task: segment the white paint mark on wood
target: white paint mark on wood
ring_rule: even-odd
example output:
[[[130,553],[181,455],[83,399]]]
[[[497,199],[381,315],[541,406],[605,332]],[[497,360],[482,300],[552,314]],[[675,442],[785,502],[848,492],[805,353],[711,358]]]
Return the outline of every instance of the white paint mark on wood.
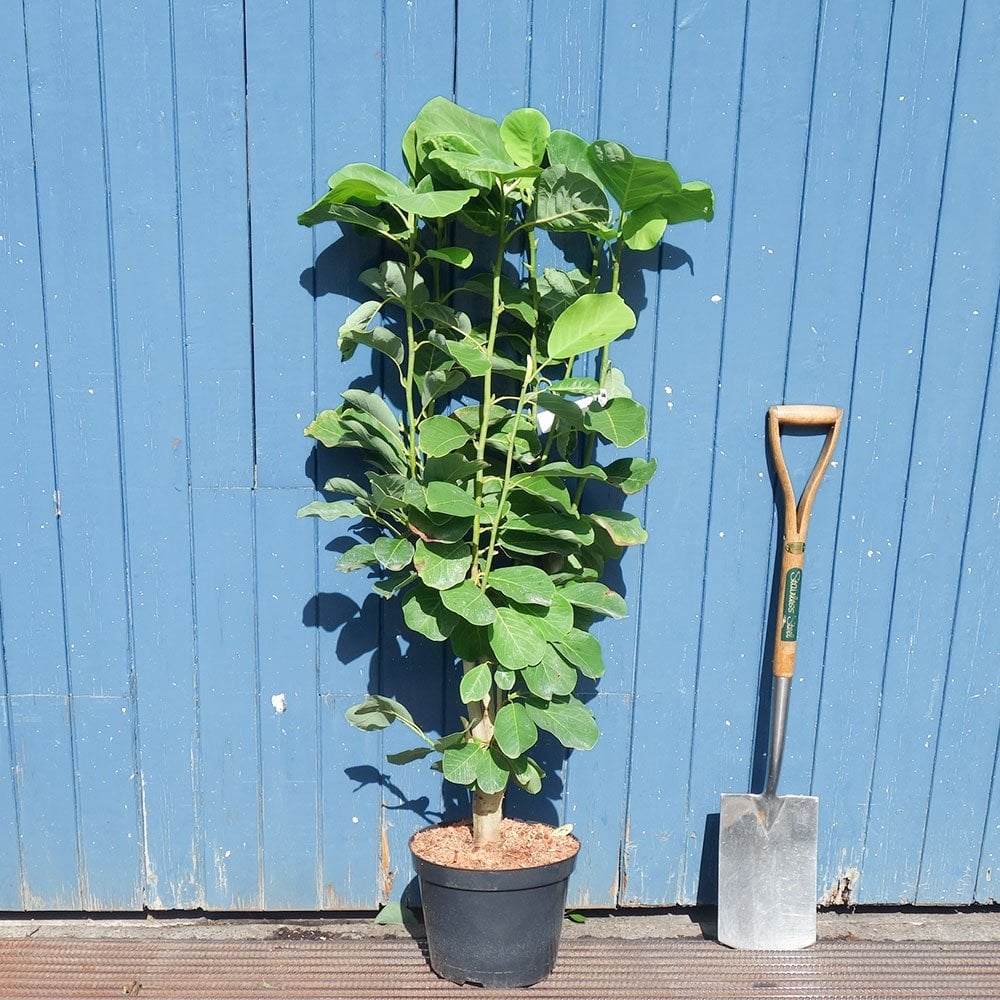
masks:
[[[287,703],[285,693],[279,693],[271,696],[271,703],[277,715],[283,714],[287,708]]]

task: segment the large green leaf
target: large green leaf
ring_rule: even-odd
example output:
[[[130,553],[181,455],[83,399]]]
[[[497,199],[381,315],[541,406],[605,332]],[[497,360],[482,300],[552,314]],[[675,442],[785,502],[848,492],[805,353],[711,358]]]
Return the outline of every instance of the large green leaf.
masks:
[[[492,570],[488,578],[488,587],[499,592],[517,603],[544,606],[550,606],[555,595],[555,587],[548,575],[540,568],[529,566],[512,566]]]
[[[475,517],[481,509],[472,496],[465,490],[460,487],[448,482],[430,482],[425,489],[427,510],[437,513],[460,517]]]
[[[361,329],[357,328],[349,329],[341,328],[338,338],[338,347],[341,351],[342,360],[349,360],[354,354],[356,347],[360,344],[378,352],[390,358],[398,365],[402,364],[404,357],[404,345],[400,338],[384,327],[378,326],[371,329]]]
[[[547,700],[553,697],[572,694],[577,682],[577,672],[558,654],[551,644],[539,664],[524,669],[522,675],[529,690],[539,697]]]
[[[362,702],[349,708],[344,715],[350,724],[365,731],[376,731],[387,728],[397,718],[412,724],[413,718],[407,709],[400,703],[390,698],[379,695],[371,695]]]
[[[488,663],[480,663],[464,673],[459,688],[460,698],[464,704],[469,705],[480,702],[489,695],[492,688],[492,673]]]
[[[525,701],[527,711],[537,727],[551,733],[568,749],[590,750],[596,743],[600,734],[594,716],[584,704],[572,696],[557,697],[548,702],[541,699],[529,696]]]
[[[526,615],[513,608],[501,608],[496,608],[496,620],[489,627],[490,644],[500,664],[513,670],[519,670],[540,661],[545,652],[546,643],[539,633],[536,624]]]
[[[373,551],[376,558],[383,567],[391,571],[398,571],[409,565],[414,555],[414,547],[408,540],[401,538],[381,537],[373,543]]]
[[[360,515],[360,510],[353,502],[341,500],[332,502],[320,501],[314,501],[304,506],[297,511],[297,517],[316,516],[327,521],[333,521],[346,517],[355,517]]]
[[[597,402],[591,404],[586,412],[586,426],[619,447],[627,447],[644,438],[646,434],[647,411],[643,405],[632,399],[624,398],[611,399],[604,408]]]
[[[500,133],[506,152],[515,163],[521,166],[537,165],[541,164],[551,130],[550,124],[542,113],[532,108],[520,108],[509,113],[500,124]]]
[[[439,592],[418,584],[409,591],[402,602],[402,608],[404,620],[408,627],[433,641],[443,642],[458,624],[460,619],[444,607],[441,601]]]
[[[578,269],[567,271],[547,266],[538,280],[539,303],[543,311],[552,318],[556,317],[590,287],[590,278]]]
[[[377,215],[353,205],[343,204],[335,200],[329,192],[297,217],[298,224],[305,226],[311,226],[328,221],[335,221],[349,224],[378,233],[390,233],[389,222]]]
[[[509,158],[503,142],[499,124],[493,119],[478,115],[442,97],[435,97],[425,104],[414,120],[418,161],[427,169],[432,169],[432,165],[425,162],[427,157],[433,149],[452,149],[480,155],[503,161]]]
[[[604,190],[587,177],[570,171],[563,165],[545,168],[537,180],[532,221],[540,228],[551,231],[591,231],[605,227],[610,222],[610,211]]]
[[[471,624],[481,626],[491,625],[496,620],[496,610],[484,592],[469,580],[464,580],[456,586],[440,592],[444,606]]]
[[[337,563],[336,568],[342,572],[351,572],[366,566],[371,566],[378,563],[374,551],[374,546],[369,543],[360,543],[353,546],[342,554]]]
[[[460,659],[471,662],[476,662],[493,657],[489,641],[488,628],[480,626],[475,626],[464,620],[458,619],[449,637],[455,654]]]
[[[604,674],[605,670],[600,644],[594,636],[574,628],[566,637],[556,644],[559,652],[585,676],[592,679],[600,678]]]
[[[511,702],[504,706],[497,712],[494,724],[494,740],[504,755],[511,760],[516,760],[536,744],[538,736],[537,728],[524,706],[518,702]]]
[[[391,259],[382,262],[378,267],[364,270],[358,279],[369,288],[381,295],[384,299],[404,302],[407,295],[407,270],[403,263]],[[418,273],[414,273],[412,280],[412,303],[419,304],[428,300],[428,292],[423,279]]]
[[[422,746],[411,749],[386,755],[387,762],[396,765],[403,765],[424,758],[434,752],[434,748],[430,746]]]
[[[331,448],[336,447],[342,443],[346,432],[338,411],[330,409],[320,412],[304,430],[304,434],[317,440],[325,446]]]
[[[390,202],[405,212],[425,218],[443,218],[458,212],[478,191],[474,188],[454,190],[429,190],[407,191],[392,198]]]
[[[472,564],[472,554],[469,546],[463,542],[451,543],[426,543],[422,539],[417,542],[413,562],[419,576],[425,584],[435,590],[442,591],[455,586],[465,579]]]
[[[567,512],[572,511],[572,500],[568,491],[563,483],[557,478],[540,476],[530,476],[514,485],[512,495],[515,500],[518,494],[527,494],[535,498],[543,500],[546,505]]]
[[[631,495],[640,492],[652,478],[656,470],[656,459],[647,460],[637,457],[626,457],[613,462],[604,468],[609,483],[619,488],[623,493]]]
[[[644,544],[648,539],[648,535],[638,518],[625,512],[614,510],[592,512],[587,515],[588,519],[602,528],[616,545],[625,546]]]
[[[566,584],[558,592],[575,606],[585,608],[616,619],[621,619],[627,617],[627,608],[624,600],[619,594],[600,582],[576,582]]]
[[[553,358],[569,358],[607,345],[635,326],[637,316],[616,292],[590,293],[582,295],[562,312],[553,324],[548,343],[548,355]]]
[[[575,173],[584,175],[597,184],[602,183],[595,170],[589,156],[589,144],[579,136],[571,132],[557,129],[552,131],[549,137],[547,148],[547,157],[550,165],[563,165]]]
[[[470,433],[458,421],[443,415],[436,415],[428,418],[420,424],[419,441],[421,451],[432,457],[441,457],[460,448],[470,440]]]
[[[399,439],[399,421],[393,412],[381,397],[373,393],[358,389],[349,389],[342,392],[342,397],[349,403],[352,408],[363,411],[375,419],[390,433],[390,437],[394,440]]]
[[[714,216],[714,194],[712,188],[701,180],[684,183],[680,191],[672,193],[658,202],[656,208],[668,221],[671,226],[685,222],[698,220],[711,221]]]
[[[485,749],[476,758],[476,786],[483,792],[490,794],[502,792],[506,786],[509,776],[509,764],[498,751],[491,747]]]
[[[426,407],[435,400],[459,387],[466,381],[467,375],[465,371],[456,367],[446,369],[437,369],[429,371],[418,379],[422,405]]]
[[[529,794],[537,794],[541,791],[544,772],[532,758],[522,757],[517,760],[511,762],[511,774],[517,784]]]
[[[572,515],[552,511],[541,513],[529,513],[522,517],[508,516],[502,528],[502,535],[509,531],[543,534],[551,538],[586,545],[593,541],[593,529],[581,518]]]
[[[675,170],[668,162],[634,155],[624,146],[615,142],[599,140],[590,144],[589,157],[595,172],[614,197],[623,212],[629,212],[662,198],[681,189],[681,181]]]
[[[426,256],[430,258],[440,260],[465,270],[472,265],[474,259],[472,251],[463,247],[442,247],[426,251]]]
[[[568,462],[554,461],[548,463],[529,473],[523,473],[514,477],[513,481],[517,483],[533,476],[565,478],[592,479],[602,481],[606,480],[606,474],[601,467],[592,465],[577,467]]]
[[[346,165],[334,173],[328,180],[329,194],[339,202],[355,201],[365,205],[374,205],[390,198],[404,194],[409,190],[406,184],[393,175],[380,168],[368,163],[355,163]]]
[[[622,229],[622,236],[627,247],[633,250],[640,251],[650,250],[657,246],[663,237],[668,223],[657,202],[640,207],[627,214]]]
[[[462,785],[472,785],[476,780],[478,755],[486,749],[475,743],[467,743],[461,747],[448,749],[443,752],[442,769],[445,778],[454,783]]]
[[[518,611],[530,619],[539,635],[548,642],[554,642],[562,640],[572,630],[574,622],[573,608],[568,600],[557,591],[549,606],[527,605],[518,607]]]

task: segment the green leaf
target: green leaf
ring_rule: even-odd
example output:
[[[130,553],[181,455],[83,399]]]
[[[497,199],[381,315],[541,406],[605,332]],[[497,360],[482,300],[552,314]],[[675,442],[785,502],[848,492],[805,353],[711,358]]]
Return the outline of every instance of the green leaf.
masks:
[[[488,588],[497,591],[517,603],[544,606],[550,606],[555,595],[555,587],[548,575],[540,568],[529,566],[511,566],[492,570],[488,578]]]
[[[365,731],[378,731],[386,728],[397,718],[413,725],[413,718],[402,704],[390,698],[379,695],[371,695],[362,702],[349,708],[344,714],[349,724]]]
[[[546,651],[546,641],[539,635],[536,625],[529,617],[513,608],[496,608],[496,621],[489,626],[490,645],[497,659],[501,665],[513,670],[519,670],[539,662]]]
[[[341,351],[342,361],[347,361],[353,356],[355,349],[358,344],[365,346],[388,357],[398,365],[402,364],[404,357],[404,346],[402,340],[386,328],[379,326],[370,330],[366,329],[349,329],[341,328],[338,338],[338,347]]]
[[[692,181],[682,185],[681,191],[673,193],[657,201],[657,210],[665,216],[671,226],[690,221],[701,220],[708,222],[714,218],[714,194],[712,189],[707,183],[700,181]]]
[[[441,515],[431,515],[417,509],[410,509],[408,513],[408,523],[411,530],[426,542],[445,543],[453,543],[462,541],[470,531],[473,523],[471,518],[462,518],[448,517]],[[435,516],[442,520],[434,520]]]
[[[446,370],[436,369],[428,372],[419,378],[419,388],[422,405],[426,407],[435,400],[455,389],[466,381],[467,375],[465,371],[457,368]]]
[[[507,763],[497,751],[492,748],[484,748],[476,758],[476,785],[483,792],[490,794],[502,792],[506,786],[509,776],[509,769]]]
[[[656,470],[656,459],[647,460],[636,457],[618,459],[604,468],[609,483],[619,488],[624,493],[630,495],[640,492],[651,480]]]
[[[623,212],[629,212],[662,198],[681,189],[681,181],[673,167],[668,162],[633,155],[625,146],[615,142],[600,140],[591,143],[588,155],[595,172],[614,197]]]
[[[553,324],[548,343],[548,355],[553,358],[568,358],[607,345],[635,326],[636,318],[632,310],[616,292],[590,293],[582,295],[562,312]]]
[[[624,599],[616,592],[599,582],[566,583],[558,592],[575,606],[585,608],[616,619],[624,619],[627,615],[627,609]]]
[[[422,218],[442,218],[455,214],[473,197],[479,192],[476,188],[465,189],[405,191],[392,197],[389,201],[406,213],[411,213]]]
[[[560,380],[549,385],[549,392],[556,393],[583,396],[596,396],[601,388],[600,384],[594,379],[582,377],[574,377]]]
[[[600,644],[595,637],[578,629],[572,629],[568,636],[555,645],[560,654],[564,657],[585,676],[592,679],[598,679],[604,674],[605,670]]]
[[[377,925],[403,925],[407,927],[419,928],[422,924],[414,912],[400,902],[387,902],[372,922]]]
[[[489,664],[481,663],[464,674],[460,683],[459,692],[462,702],[468,706],[481,701],[489,695],[492,687],[492,675]]]
[[[464,270],[470,267],[474,260],[473,252],[463,247],[444,247],[426,251],[426,257],[443,261]]]
[[[469,580],[464,580],[456,586],[441,592],[441,600],[445,607],[473,625],[485,626],[494,623],[496,616],[496,610],[483,591]]]
[[[539,303],[543,311],[551,317],[556,318],[571,304],[590,287],[590,278],[577,268],[568,272],[557,268],[546,267],[538,281]]]
[[[377,564],[377,560],[374,553],[374,545],[367,543],[360,543],[353,546],[341,555],[336,565],[337,570],[343,572],[351,572],[366,566]]]
[[[538,634],[548,642],[556,642],[565,638],[573,628],[574,620],[573,608],[568,600],[558,592],[554,596],[550,605],[546,607],[534,605],[521,606],[517,609],[532,621]]]
[[[516,483],[522,481],[530,476],[565,478],[590,479],[602,481],[606,480],[606,475],[602,467],[591,465],[577,467],[567,462],[555,461],[546,464],[531,472],[519,474],[512,479]]]
[[[469,337],[468,339],[457,341],[448,340],[436,341],[437,346],[455,360],[471,377],[482,377],[492,368],[491,360],[483,345]]]
[[[602,184],[589,158],[589,144],[579,136],[571,132],[563,130],[553,130],[549,137],[547,149],[548,161],[551,165],[563,165],[575,173],[584,175],[597,184]]]
[[[383,598],[389,598],[416,580],[416,575],[408,570],[402,570],[389,573],[372,585],[372,589]]]
[[[299,215],[297,220],[300,225],[310,227],[326,221],[334,221],[346,223],[379,233],[387,233],[391,230],[388,221],[353,205],[341,204],[331,197],[332,192],[328,192],[309,208]]]
[[[516,674],[512,671],[498,666],[494,671],[494,682],[499,689],[505,691],[509,691],[513,688],[516,681]]]
[[[331,502],[321,501],[314,501],[304,506],[297,511],[297,517],[317,516],[326,521],[333,521],[346,517],[355,517],[360,515],[360,510],[353,502],[340,500]]]
[[[621,234],[627,247],[637,251],[647,251],[657,246],[664,235],[667,225],[667,220],[663,215],[657,202],[634,210],[626,215]]]
[[[582,409],[574,402],[554,393],[548,392],[542,392],[537,395],[537,404],[543,410],[555,415],[558,419],[560,427],[567,429],[578,429],[583,427],[585,418]],[[541,414],[539,414],[539,423],[543,430],[546,428],[541,423]]]
[[[430,482],[426,488],[426,502],[428,511],[459,517],[474,517],[480,513],[481,509],[472,496],[460,487],[447,482]]]
[[[394,413],[381,397],[373,393],[358,389],[347,389],[341,395],[352,407],[369,415],[390,432],[390,437],[394,440],[399,439],[399,421]]]
[[[360,486],[351,479],[340,477],[332,477],[326,481],[323,487],[324,492],[343,494],[358,499],[368,499],[368,493]]]
[[[406,184],[393,175],[380,168],[368,163],[354,163],[346,165],[334,173],[328,180],[329,193],[331,197],[341,202],[356,201],[366,205],[375,205],[393,196],[404,194],[409,190]]]
[[[455,654],[460,659],[471,662],[476,662],[493,657],[489,641],[488,628],[474,625],[462,619],[456,619],[456,623],[450,635],[450,641]]]
[[[645,407],[635,400],[624,398],[616,398],[610,400],[606,406],[602,407],[596,402],[590,405],[586,413],[586,426],[619,447],[627,447],[644,438],[646,434],[647,413]]]
[[[434,748],[430,746],[423,746],[386,755],[386,760],[390,763],[396,765],[403,765],[423,758],[434,752]]]
[[[582,545],[590,544],[593,540],[593,529],[581,518],[557,512],[547,512],[543,513],[529,513],[522,517],[509,516],[504,523],[501,534],[511,531],[543,534],[551,538],[572,542]]]
[[[442,769],[445,778],[454,783],[467,786],[472,784],[476,781],[477,771],[477,757],[484,750],[480,745],[473,743],[467,743],[461,747],[448,749],[443,752]]]
[[[526,668],[522,673],[525,683],[530,691],[539,697],[547,700],[553,697],[571,694],[577,683],[577,672],[558,654],[551,644],[539,664]]]
[[[321,411],[304,430],[304,434],[314,438],[327,447],[336,447],[342,443],[346,430],[340,418],[339,412],[333,409]]]
[[[469,432],[457,421],[449,417],[441,415],[434,415],[421,422],[419,434],[419,443],[421,451],[432,457],[440,457],[461,448],[470,438]]]
[[[374,542],[373,549],[376,558],[381,565],[388,570],[393,571],[401,570],[410,564],[414,554],[414,547],[407,539],[383,537]]]
[[[418,585],[413,587],[403,600],[402,607],[404,621],[409,628],[434,641],[444,641],[460,621],[453,613],[444,608],[438,592],[423,586]]]
[[[422,540],[417,541],[413,562],[418,574],[423,582],[434,590],[443,591],[455,586],[466,578],[472,564],[472,555],[469,545],[462,542],[452,543],[427,543]]]
[[[521,108],[510,112],[500,124],[501,138],[507,153],[514,162],[520,166],[540,165],[542,161],[551,130],[549,122],[542,113],[532,108]]]
[[[404,264],[395,260],[385,260],[378,267],[365,270],[358,278],[361,282],[387,299],[401,303],[405,301],[407,293],[407,270]],[[423,278],[418,273],[414,273],[412,294],[414,303],[419,303],[427,300],[428,294]]]
[[[450,184],[452,177],[457,177],[464,183],[472,184],[482,189],[493,189],[498,181],[505,181],[537,175],[540,171],[536,166],[519,166],[505,156],[498,158],[468,152],[449,149],[435,149],[428,154],[428,166],[438,168],[439,173],[444,166]]]
[[[542,172],[537,181],[532,219],[535,225],[548,231],[595,231],[607,226],[610,220],[610,211],[604,190],[584,175],[571,172],[563,165],[548,167]]]
[[[600,734],[594,716],[584,704],[572,696],[566,696],[555,698],[548,702],[529,696],[525,701],[525,707],[537,727],[551,733],[564,746],[570,749],[588,750],[595,746]]]
[[[373,318],[382,308],[383,302],[371,300],[361,304],[349,315],[340,329],[341,334],[346,330],[365,329]]]
[[[602,528],[616,545],[625,546],[644,544],[648,539],[648,535],[638,518],[625,512],[614,510],[592,512],[587,515],[588,519]]]
[[[544,501],[547,505],[566,512],[573,511],[572,500],[568,491],[563,483],[557,478],[540,476],[530,476],[513,485],[513,498],[516,499],[518,494],[526,494]]]
[[[529,794],[537,794],[541,791],[544,772],[532,758],[523,757],[511,762],[511,774],[517,784]]]
[[[538,736],[537,728],[524,706],[518,702],[510,702],[497,712],[494,723],[494,741],[504,755],[511,760],[516,760],[536,744]]]

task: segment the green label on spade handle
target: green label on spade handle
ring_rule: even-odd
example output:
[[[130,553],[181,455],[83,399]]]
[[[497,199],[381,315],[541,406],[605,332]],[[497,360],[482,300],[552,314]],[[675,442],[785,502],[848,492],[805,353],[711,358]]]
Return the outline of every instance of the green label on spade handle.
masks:
[[[781,631],[781,640],[785,642],[795,642],[797,638],[797,628],[800,603],[802,572],[802,568],[793,568],[788,570],[785,579],[783,617],[783,623]]]

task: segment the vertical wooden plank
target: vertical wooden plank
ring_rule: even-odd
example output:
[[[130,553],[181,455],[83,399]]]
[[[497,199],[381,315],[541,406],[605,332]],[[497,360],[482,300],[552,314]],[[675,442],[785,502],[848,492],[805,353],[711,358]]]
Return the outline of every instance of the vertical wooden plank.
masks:
[[[3,617],[4,695],[66,692],[66,659],[60,579],[60,560],[41,263],[36,206],[30,99],[22,8],[8,5],[0,9],[0,91],[4,109],[0,121],[0,281],[6,293],[0,299],[0,394],[3,418],[0,422],[0,445],[8,472],[0,480],[0,606]],[[9,828],[5,825],[1,869],[4,886],[17,888],[10,909],[21,907],[22,845],[17,838],[15,810],[22,807],[29,829],[46,818],[34,789],[14,768],[13,701],[5,698],[4,733],[8,743],[2,752],[10,769],[3,782],[10,794]],[[75,850],[69,856],[44,858],[32,863],[43,895],[48,887],[40,881],[52,873],[57,881],[47,886],[64,885],[75,866]],[[72,825],[72,762],[67,738],[57,780],[70,797],[69,816]]]
[[[884,671],[881,695],[866,689],[825,692],[819,720],[818,746],[829,748],[846,803],[870,800],[870,821],[857,826],[856,809],[849,807],[837,836],[844,869],[861,869],[862,880],[852,900],[902,901],[913,898],[904,871],[912,861],[887,853],[889,828],[900,821],[891,806],[902,761],[891,750],[892,742],[912,724],[902,711],[908,679],[887,665],[891,657],[889,623],[894,592],[898,586],[897,564],[908,460],[926,320],[926,302],[934,248],[961,10],[956,7],[922,9],[917,17],[896,7],[892,24],[871,224],[852,403],[844,457],[844,485],[830,621],[829,656],[832,662],[858,663],[876,677]],[[880,698],[875,771],[859,763],[857,747],[844,744],[844,718],[853,716],[856,698]],[[921,684],[928,690],[942,666],[929,661],[921,670]],[[864,842],[863,864],[854,863]],[[922,818],[908,817],[906,822],[922,824]]]
[[[251,491],[230,489],[199,489],[194,492],[193,513],[198,542],[195,593],[198,621],[199,692],[202,724],[200,743],[202,812],[204,828],[204,906],[214,910],[259,910],[265,908],[260,895],[260,861],[258,707],[255,631],[256,627],[253,558],[248,541],[253,535]]]
[[[475,112],[501,120],[510,110],[527,105],[529,100],[532,0],[486,0],[473,8],[457,6],[455,69],[456,101]]]
[[[706,819],[717,812],[720,791],[746,791],[751,781],[761,672],[771,594],[774,498],[766,461],[763,430],[767,406],[782,399],[802,185],[818,20],[818,8],[804,5],[791,12],[770,3],[754,3],[749,10],[744,58],[730,259],[736,263],[723,294],[724,330],[716,420],[688,822],[684,900],[696,899],[699,871],[712,872],[716,849]],[[807,781],[809,759],[795,733],[802,728],[792,713],[785,763],[786,789]],[[772,152],[778,142],[784,154],[777,162]],[[814,613],[803,596],[803,614]]]
[[[318,557],[316,592],[307,612],[318,637],[322,791],[322,904],[328,908],[375,907],[388,889],[389,862],[381,855],[383,815],[415,820],[404,812],[385,814],[379,774],[405,785],[405,779],[381,760],[381,740],[351,727],[343,716],[346,709],[364,698],[376,685],[382,600],[371,594],[369,573],[342,574],[334,568],[339,553],[350,543],[342,521],[335,526],[319,524],[307,540]],[[373,5],[371,17],[363,21],[323,5],[315,10],[312,45],[316,102],[313,111],[313,183],[316,196],[325,189],[327,176],[347,162],[380,163],[383,149],[383,77],[387,64],[381,5]],[[379,241],[340,231],[333,224],[313,231],[316,332],[316,410],[339,405],[339,393],[352,384],[373,387],[373,359],[364,352],[344,364],[336,346],[337,330],[363,290],[356,276],[379,261]],[[364,482],[363,473],[341,451],[323,457],[320,483],[335,470]],[[299,210],[307,205],[309,190],[295,190]],[[385,805],[393,810],[401,804],[389,794]],[[401,871],[397,891],[407,881]],[[341,96],[335,103],[326,97],[333,93]],[[395,633],[386,638],[395,644]]]
[[[193,717],[197,738],[192,766],[201,769],[192,787],[196,798],[190,849],[198,858],[201,898],[212,908],[260,906],[256,656],[254,629],[253,526],[250,491],[253,484],[254,440],[248,206],[246,93],[243,11],[240,4],[183,2],[173,5],[173,60],[181,291],[188,437],[188,473],[193,539],[190,555],[194,581],[195,667],[193,679],[197,700]],[[222,607],[232,620],[220,629]]]
[[[319,752],[316,635],[302,624],[303,611],[315,591],[315,562],[298,559],[303,535],[313,536],[312,524],[295,518],[295,511],[314,497],[311,489],[259,490],[256,506],[257,550],[257,618],[260,682],[258,710],[261,721],[261,785],[263,796],[263,905],[268,909],[314,909],[321,906],[320,807],[322,788],[318,768]]]
[[[812,401],[848,407],[852,398],[858,324],[872,208],[871,198],[877,153],[891,7],[890,3],[823,4],[797,265],[785,399]],[[846,425],[822,492],[823,503],[810,528],[807,575],[811,589],[810,612],[800,621],[800,635],[808,635],[812,657],[800,665],[807,684],[797,686],[792,712],[799,725],[793,734],[802,751],[813,744],[811,792],[821,797],[818,883],[821,894],[832,888],[855,861],[843,854],[846,830],[856,829],[863,822],[864,804],[855,786],[842,782],[845,766],[855,775],[869,765],[873,754],[879,679],[867,664],[826,639],[835,566],[844,551],[837,546],[843,509],[839,497],[848,429]],[[837,728],[819,729],[820,706],[839,720]]]
[[[960,49],[938,242],[927,323],[928,337],[910,487],[923,502],[911,516],[909,499],[901,551],[901,568],[916,585],[903,596],[903,614],[914,614],[907,602],[919,601],[912,648],[914,657],[938,659],[943,644],[948,674],[942,691],[923,694],[924,703],[941,699],[940,719],[933,718],[934,767],[916,893],[918,903],[976,902],[978,885],[986,876],[978,864],[989,801],[983,789],[995,763],[994,727],[1000,728],[1000,679],[987,651],[998,648],[996,636],[989,638],[997,582],[989,537],[996,538],[996,514],[990,510],[989,483],[997,483],[996,437],[996,336],[997,290],[1000,286],[1000,180],[995,171],[982,174],[981,163],[1000,157],[1000,116],[985,96],[1000,89],[1000,40],[992,10],[979,2],[967,5]],[[974,200],[959,195],[974,176],[978,191]],[[957,581],[955,605],[948,602],[953,581]],[[919,545],[907,540],[915,533],[923,534]],[[922,746],[910,759],[926,756]]]
[[[666,240],[682,250],[663,249],[676,270],[662,276],[656,308],[657,325],[652,390],[650,451],[659,461],[659,471],[647,490],[644,510],[649,539],[643,554],[643,602],[639,612],[629,809],[625,838],[623,904],[672,904],[696,901],[695,888],[685,889],[689,831],[702,838],[705,817],[718,809],[705,794],[701,813],[688,817],[703,579],[722,336],[723,306],[728,267],[727,253],[733,222],[733,171],[742,80],[744,25],[719,4],[679,3],[675,9],[667,155],[690,177],[709,180],[716,193],[716,219],[707,227],[688,225]]]
[[[129,630],[124,548],[119,394],[115,353],[116,317],[110,282],[112,255],[97,10],[69,4],[27,4],[26,38],[31,87],[39,221],[56,451],[67,641],[70,660],[70,723],[74,717],[73,699],[83,695],[128,698]],[[84,848],[85,828],[92,827],[103,805],[76,798],[77,787],[64,800],[78,815],[60,818],[61,830],[77,827],[79,904],[89,897],[86,863],[102,861]],[[64,718],[65,704],[61,699],[46,718]],[[58,740],[59,747],[75,747],[75,732]],[[129,882],[138,876],[124,867],[115,875]],[[80,787],[98,776],[80,773],[76,782]],[[74,771],[90,761],[72,760]],[[45,758],[54,763],[56,746]],[[35,906],[44,895],[35,889]],[[58,905],[68,905],[64,892]]]
[[[16,776],[11,745],[10,704],[3,681],[0,677],[0,844],[4,845],[3,862],[0,866],[0,909],[11,911],[23,909],[24,905],[21,889],[20,838],[15,783]],[[0,639],[2,639],[2,623],[0,623]]]
[[[141,757],[146,884],[143,898],[150,907],[171,909],[200,905],[202,876],[195,788],[198,772],[189,472],[189,441],[179,256],[178,201],[163,194],[178,189],[173,76],[173,28],[168,7],[155,10],[104,0],[99,6],[99,37],[105,107],[118,371],[123,415],[121,434],[137,703],[136,714]]]

